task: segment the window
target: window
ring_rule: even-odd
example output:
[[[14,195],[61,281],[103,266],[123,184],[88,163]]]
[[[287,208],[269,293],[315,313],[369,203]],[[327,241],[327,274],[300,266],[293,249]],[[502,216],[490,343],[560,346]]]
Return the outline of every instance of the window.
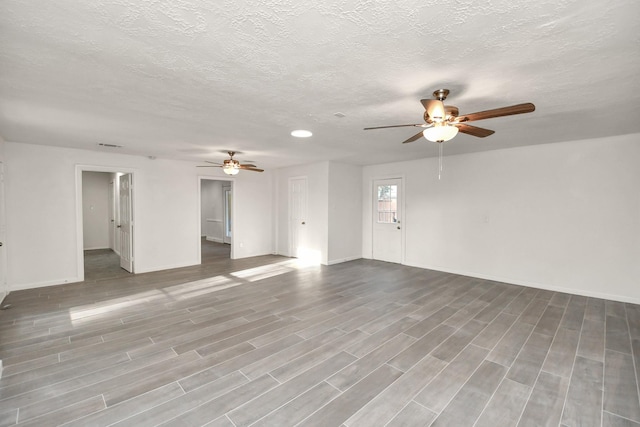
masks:
[[[378,185],[377,193],[378,195],[377,209],[378,213],[378,223],[393,223],[397,222],[397,185]]]

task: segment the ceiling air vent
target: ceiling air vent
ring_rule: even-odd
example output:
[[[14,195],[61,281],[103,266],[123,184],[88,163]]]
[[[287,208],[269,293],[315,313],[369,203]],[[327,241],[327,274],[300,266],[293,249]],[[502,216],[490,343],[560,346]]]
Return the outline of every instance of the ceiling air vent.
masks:
[[[98,145],[103,147],[112,148],[122,148],[122,146],[114,144],[103,143],[99,143]]]

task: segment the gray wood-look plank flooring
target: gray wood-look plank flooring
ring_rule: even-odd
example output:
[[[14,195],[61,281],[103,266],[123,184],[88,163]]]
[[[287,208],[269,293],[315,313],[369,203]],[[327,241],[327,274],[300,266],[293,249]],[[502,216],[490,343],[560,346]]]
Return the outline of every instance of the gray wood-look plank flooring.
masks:
[[[0,384],[0,426],[22,425],[29,426],[320,426],[640,426],[640,398],[638,390],[640,369],[640,306],[553,292],[363,259],[333,266],[300,266],[295,260],[274,256],[229,260],[229,246],[203,241],[203,265],[134,276],[119,269],[117,256],[109,251],[86,251],[86,280],[81,283],[14,292],[7,297],[13,308],[0,312],[0,357],[5,365]]]

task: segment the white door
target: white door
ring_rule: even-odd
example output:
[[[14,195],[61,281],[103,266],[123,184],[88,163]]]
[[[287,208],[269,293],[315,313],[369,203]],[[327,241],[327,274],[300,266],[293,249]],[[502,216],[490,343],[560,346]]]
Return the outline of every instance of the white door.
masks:
[[[116,219],[115,206],[115,185],[113,177],[113,174],[111,174],[111,179],[109,185],[108,203],[109,215],[109,248],[115,252],[115,247],[116,237],[115,239],[116,230],[115,223]]]
[[[132,174],[124,174],[119,177],[119,204],[120,214],[119,216],[120,222],[118,226],[120,239],[120,264],[122,268],[133,273],[133,226],[132,215],[133,211],[132,202],[132,193],[133,189]]]
[[[301,177],[299,178],[291,178],[289,181],[289,212],[290,256],[301,258],[305,256],[307,233],[306,231],[307,227],[307,177]]]
[[[232,228],[232,191],[230,185],[224,185],[223,188],[224,210],[224,222],[223,239],[223,243],[231,244]]]
[[[395,179],[374,180],[373,191],[373,213],[372,258],[378,260],[396,263],[402,263],[402,205],[401,201],[402,189],[402,179],[396,177]]]
[[[5,242],[6,232],[5,209],[4,179],[4,166],[2,162],[0,162],[0,304],[9,291],[6,276],[6,255]]]

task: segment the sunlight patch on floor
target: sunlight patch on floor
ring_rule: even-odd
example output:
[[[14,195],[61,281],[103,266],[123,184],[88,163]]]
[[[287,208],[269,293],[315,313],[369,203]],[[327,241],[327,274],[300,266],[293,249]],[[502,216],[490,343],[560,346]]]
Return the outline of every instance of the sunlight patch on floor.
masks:
[[[311,265],[316,265],[315,259],[303,258],[305,259],[289,259],[281,262],[229,273],[229,276],[221,275],[143,292],[93,304],[80,306],[69,309],[69,316],[74,326],[114,316],[114,312],[131,309],[133,307],[146,305],[154,301],[164,300],[168,302],[182,301],[244,284],[251,283],[283,274]]]
[[[294,270],[290,265],[289,261],[286,262],[257,267],[244,270],[237,272],[231,273],[231,275],[249,282],[253,282],[283,274],[290,272]]]
[[[319,265],[321,264],[321,255],[320,251],[302,247],[297,249],[296,267],[300,268]]]

